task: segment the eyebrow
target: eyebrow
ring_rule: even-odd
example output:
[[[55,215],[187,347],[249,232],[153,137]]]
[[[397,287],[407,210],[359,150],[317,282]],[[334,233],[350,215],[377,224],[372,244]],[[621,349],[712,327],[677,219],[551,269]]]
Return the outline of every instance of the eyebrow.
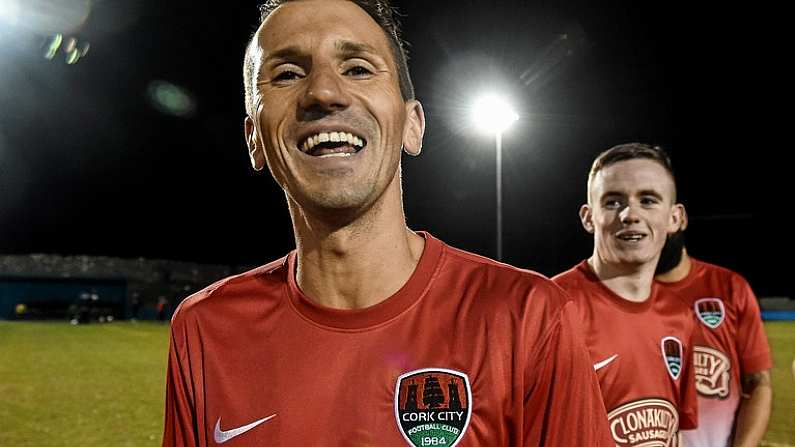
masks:
[[[379,54],[375,47],[365,43],[356,42],[344,40],[335,42],[335,48],[342,53],[347,56],[364,53]]]
[[[378,50],[371,45],[364,43],[349,41],[345,40],[335,41],[335,47],[337,51],[341,52],[343,57],[351,57],[365,53],[378,55]],[[273,51],[264,58],[263,67],[274,61],[289,60],[293,60],[308,57],[303,49],[297,46],[290,46]]]
[[[651,196],[655,197],[659,199],[663,199],[663,195],[659,192],[655,190],[647,189],[649,190],[643,190],[638,193],[642,196]]]
[[[648,189],[638,191],[637,195],[642,196],[652,196],[662,200],[663,198],[662,194],[656,190]],[[612,191],[605,191],[601,196],[602,199],[606,198],[615,197],[624,197],[628,195],[624,192]]]
[[[270,61],[276,59],[291,59],[301,57],[305,55],[298,46],[291,46],[283,48],[273,51],[266,56],[265,61]]]

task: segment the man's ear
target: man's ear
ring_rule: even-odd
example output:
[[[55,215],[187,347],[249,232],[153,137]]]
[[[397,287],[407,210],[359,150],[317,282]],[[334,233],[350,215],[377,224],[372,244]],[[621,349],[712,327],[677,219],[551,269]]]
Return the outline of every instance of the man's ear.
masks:
[[[682,231],[686,230],[688,226],[689,222],[689,218],[687,213],[686,208],[683,204],[679,203],[674,206],[678,207],[681,216],[680,218],[679,229]]]
[[[421,151],[425,128],[425,118],[423,108],[419,101],[415,100],[410,100],[406,102],[406,121],[404,125],[402,144],[405,152],[409,155],[415,156],[419,155]]]
[[[249,115],[244,118],[244,136],[248,149],[249,157],[254,170],[259,171],[263,169],[265,165],[265,158],[264,149],[261,144],[255,124]]]
[[[595,228],[593,222],[592,210],[588,204],[581,205],[579,212],[580,220],[585,230],[589,233],[594,234]]]
[[[687,215],[685,207],[680,202],[672,206],[671,221],[668,233],[671,234],[675,233],[680,230],[683,231],[686,229],[688,222]]]

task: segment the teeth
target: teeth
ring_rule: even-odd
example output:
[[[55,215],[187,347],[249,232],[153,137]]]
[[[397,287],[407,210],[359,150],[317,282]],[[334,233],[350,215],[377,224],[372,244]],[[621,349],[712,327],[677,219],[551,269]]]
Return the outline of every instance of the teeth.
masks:
[[[339,153],[334,153],[322,155],[318,156],[318,158],[322,158],[339,157],[347,157],[352,155],[354,154],[341,152]]]
[[[363,147],[364,143],[361,138],[350,133],[342,132],[322,132],[309,137],[301,144],[301,150],[306,153],[312,150],[317,144],[325,142],[346,142],[359,148]]]
[[[623,235],[619,237],[623,240],[634,241],[636,241],[641,239],[645,236],[643,235]]]

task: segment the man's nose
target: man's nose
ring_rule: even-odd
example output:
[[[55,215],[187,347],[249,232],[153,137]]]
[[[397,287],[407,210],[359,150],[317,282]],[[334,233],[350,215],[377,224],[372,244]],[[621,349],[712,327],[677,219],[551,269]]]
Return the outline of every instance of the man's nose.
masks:
[[[310,73],[307,84],[299,105],[305,111],[310,112],[319,112],[325,114],[331,112],[344,110],[350,106],[351,102],[351,98],[344,85],[345,80],[331,67],[325,66],[319,66]]]
[[[619,215],[622,223],[626,225],[632,224],[634,223],[638,223],[640,219],[636,207],[632,204],[627,204],[621,211]]]

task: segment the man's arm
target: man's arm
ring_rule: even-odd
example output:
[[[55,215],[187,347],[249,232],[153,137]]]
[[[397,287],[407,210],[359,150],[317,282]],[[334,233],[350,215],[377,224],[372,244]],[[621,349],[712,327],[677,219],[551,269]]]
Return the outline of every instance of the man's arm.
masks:
[[[526,391],[525,406],[525,441],[523,445],[530,446],[544,445],[549,447],[578,446],[614,447],[615,443],[609,431],[606,412],[595,372],[578,325],[573,322],[573,303],[569,303],[561,309],[560,319],[550,329],[539,345],[543,347],[531,361],[529,367],[533,372],[532,386]]]
[[[772,399],[772,388],[770,370],[772,363],[768,341],[761,318],[758,302],[749,284],[740,275],[735,275],[733,286],[740,311],[738,317],[739,327],[736,339],[738,353],[740,357],[740,370],[742,374],[742,396],[735,423],[735,439],[734,446],[757,446],[765,434],[770,416]]]
[[[766,432],[771,411],[772,395],[771,375],[769,370],[743,375],[742,380],[743,393],[736,422],[736,432],[733,447],[754,447],[758,446]]]
[[[166,392],[164,432],[162,442],[162,447],[176,447],[199,446],[198,433],[194,408],[193,397],[189,376],[185,372],[187,368],[184,368],[185,357],[181,356],[175,334],[175,325],[172,323],[172,333],[169,350],[168,366],[166,380]]]

